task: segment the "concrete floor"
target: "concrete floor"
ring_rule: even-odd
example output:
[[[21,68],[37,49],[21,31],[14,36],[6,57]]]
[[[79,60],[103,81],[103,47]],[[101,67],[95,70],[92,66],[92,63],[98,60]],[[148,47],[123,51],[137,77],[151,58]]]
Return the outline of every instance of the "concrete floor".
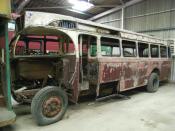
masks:
[[[130,131],[128,130],[137,131],[175,131],[175,85],[171,84],[166,84],[161,86],[158,92],[154,93],[146,93],[143,89],[132,90],[124,93],[132,98],[128,100],[118,99],[112,99],[101,102],[95,102],[91,100],[84,102],[82,102],[78,105],[70,106],[63,120],[54,124],[42,127],[37,126],[35,122],[29,113],[31,108],[27,107],[18,107],[20,106],[15,107],[15,110],[18,115],[16,123],[14,125],[6,127],[0,130],[9,131],[40,131],[38,130],[47,131],[90,131],[112,131],[116,130],[121,131]]]

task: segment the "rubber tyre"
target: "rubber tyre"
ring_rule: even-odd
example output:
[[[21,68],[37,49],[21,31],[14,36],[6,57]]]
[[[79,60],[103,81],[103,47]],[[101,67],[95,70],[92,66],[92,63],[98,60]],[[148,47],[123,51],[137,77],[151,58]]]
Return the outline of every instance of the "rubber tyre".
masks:
[[[159,87],[159,77],[157,73],[152,73],[150,76],[149,81],[148,79],[148,84],[146,90],[147,88],[147,91],[152,93],[157,91]]]
[[[31,112],[33,117],[36,121],[38,125],[48,125],[56,122],[62,119],[67,109],[68,103],[68,98],[65,92],[66,91],[64,91],[60,88],[58,87],[48,86],[44,88],[37,92],[32,101],[31,106]],[[60,101],[61,100],[62,107],[61,105],[61,110],[58,114],[53,117],[46,117],[43,113],[43,105],[44,103],[47,99],[48,98],[52,96],[56,96],[59,97]]]

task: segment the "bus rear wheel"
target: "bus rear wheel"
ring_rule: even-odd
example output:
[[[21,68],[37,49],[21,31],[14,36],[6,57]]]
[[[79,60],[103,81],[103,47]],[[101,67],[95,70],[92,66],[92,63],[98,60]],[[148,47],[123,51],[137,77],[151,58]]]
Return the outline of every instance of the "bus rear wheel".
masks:
[[[151,73],[150,77],[148,81],[148,84],[146,89],[148,90],[146,91],[153,93],[151,92],[156,92],[158,90],[159,86],[159,77],[157,73]]]
[[[36,121],[38,125],[46,125],[54,123],[60,120],[61,120],[65,113],[67,109],[68,103],[68,99],[66,93],[61,89],[62,88],[49,86],[42,89],[38,92],[37,92],[32,101],[31,108],[31,112],[33,117]]]

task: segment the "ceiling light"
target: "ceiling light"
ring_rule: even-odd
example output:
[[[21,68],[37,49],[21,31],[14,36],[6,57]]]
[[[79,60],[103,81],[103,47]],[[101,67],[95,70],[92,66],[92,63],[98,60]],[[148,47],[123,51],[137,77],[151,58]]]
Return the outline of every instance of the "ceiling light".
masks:
[[[89,9],[94,6],[93,4],[85,1],[73,0],[69,0],[69,3],[73,4],[72,9],[80,11],[85,11]]]
[[[77,0],[68,0],[69,3],[74,4],[79,1]]]

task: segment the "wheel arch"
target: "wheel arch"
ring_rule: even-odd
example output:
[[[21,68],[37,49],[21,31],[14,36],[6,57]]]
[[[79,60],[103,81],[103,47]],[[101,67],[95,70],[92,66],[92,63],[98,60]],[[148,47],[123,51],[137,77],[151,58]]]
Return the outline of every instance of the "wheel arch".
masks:
[[[160,70],[158,68],[154,68],[151,73],[157,73],[160,77]],[[150,75],[151,75],[151,74],[150,73]]]

